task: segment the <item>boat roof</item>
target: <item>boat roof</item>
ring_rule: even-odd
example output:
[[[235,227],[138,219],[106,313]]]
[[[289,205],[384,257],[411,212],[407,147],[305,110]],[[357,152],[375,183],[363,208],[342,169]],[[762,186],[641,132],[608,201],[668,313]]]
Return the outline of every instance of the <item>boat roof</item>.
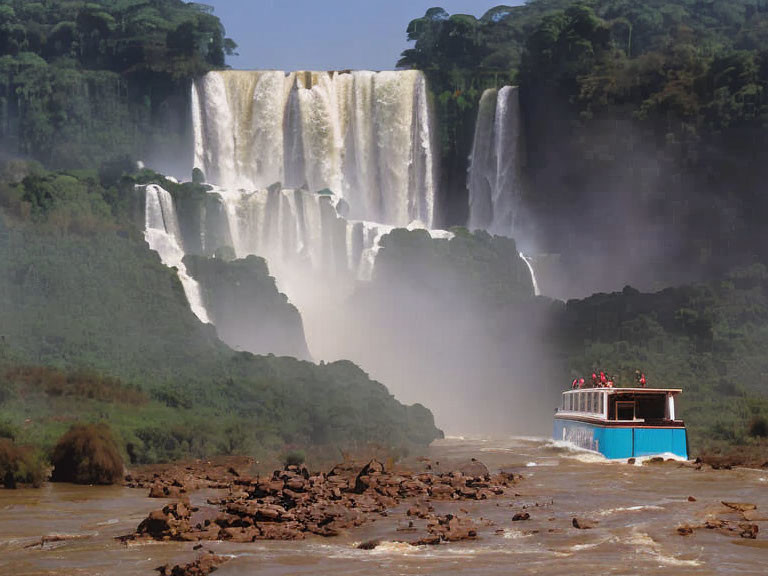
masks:
[[[603,391],[614,394],[619,393],[645,393],[658,394],[662,393],[681,394],[683,389],[663,388],[651,388],[629,387],[616,387],[612,388],[602,387],[584,387],[586,388],[566,390],[564,393],[580,392],[587,391]]]

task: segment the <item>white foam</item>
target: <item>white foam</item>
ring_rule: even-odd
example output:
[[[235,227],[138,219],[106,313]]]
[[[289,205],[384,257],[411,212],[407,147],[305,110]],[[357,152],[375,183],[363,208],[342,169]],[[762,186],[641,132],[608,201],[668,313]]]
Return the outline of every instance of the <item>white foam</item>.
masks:
[[[612,538],[604,538],[600,540],[595,542],[573,545],[569,547],[569,551],[575,552],[593,549],[603,544],[612,540]]]
[[[408,555],[420,552],[419,547],[410,544],[406,542],[388,541],[383,541],[371,550],[361,551],[369,554],[380,555]],[[360,543],[356,543],[352,545],[357,549]]]
[[[687,459],[672,453],[667,452],[663,453],[638,457],[635,458],[635,466],[642,466],[646,462],[652,459],[661,457],[665,460],[673,460],[679,462],[687,462]],[[622,459],[618,461],[625,461],[628,459]]]
[[[635,528],[632,532],[627,542],[636,546],[637,553],[648,555],[663,565],[680,567],[685,566],[694,567],[702,565],[700,561],[691,559],[684,559],[674,556],[668,555],[663,553],[658,543],[646,533],[640,531]]]
[[[651,510],[657,511],[664,510],[664,508],[660,506],[656,505],[639,505],[637,506],[612,508],[603,510],[597,513],[597,515],[602,516],[606,516],[623,513],[630,512],[652,511]]]
[[[508,539],[515,540],[520,539],[529,538],[533,535],[530,533],[526,533],[518,529],[504,529],[503,538]]]

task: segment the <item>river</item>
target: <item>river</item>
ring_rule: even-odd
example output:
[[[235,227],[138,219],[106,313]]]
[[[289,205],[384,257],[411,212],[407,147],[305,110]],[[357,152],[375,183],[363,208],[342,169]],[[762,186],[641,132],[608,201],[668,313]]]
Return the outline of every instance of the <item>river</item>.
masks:
[[[379,574],[468,574],[477,575],[595,573],[625,575],[635,574],[716,575],[765,574],[768,557],[768,470],[698,470],[675,463],[642,466],[611,462],[540,439],[474,439],[452,438],[434,443],[428,456],[443,468],[475,456],[493,470],[502,469],[524,475],[513,498],[455,503],[432,502],[438,513],[469,513],[480,525],[477,540],[427,547],[415,547],[395,541],[419,537],[409,533],[405,505],[367,525],[334,539],[315,537],[303,541],[236,544],[221,542],[205,543],[204,549],[234,557],[216,572],[217,576],[333,574],[337,576],[360,574],[375,570]],[[0,574],[97,576],[150,575],[159,564],[187,562],[194,558],[193,543],[122,544],[115,537],[131,533],[146,515],[163,501],[147,499],[146,491],[117,487],[84,487],[48,484],[40,490],[0,491]],[[761,530],[756,539],[745,539],[715,530],[699,529],[689,536],[678,535],[676,528],[684,524],[699,525],[711,518],[736,518],[720,501],[755,503],[754,521]],[[374,539],[384,542],[372,552],[357,549],[357,543]],[[595,527],[584,531],[573,527],[573,517],[588,519]],[[528,521],[512,521],[513,514],[524,511],[531,515]],[[208,494],[198,492],[192,499],[203,500]]]

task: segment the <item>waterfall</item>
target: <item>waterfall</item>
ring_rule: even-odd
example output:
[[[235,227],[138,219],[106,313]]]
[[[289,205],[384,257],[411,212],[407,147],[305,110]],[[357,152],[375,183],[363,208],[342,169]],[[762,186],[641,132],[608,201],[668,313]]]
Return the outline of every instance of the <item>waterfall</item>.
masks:
[[[192,90],[192,114],[195,143],[195,166],[204,172],[209,182],[230,190],[259,190],[280,182],[289,189],[331,190],[348,204],[350,218],[399,226],[412,224],[431,227],[434,221],[435,167],[432,146],[433,137],[424,75],[420,71],[374,72],[363,71],[347,72],[215,71],[194,82]]]
[[[525,262],[528,268],[530,273],[534,291],[535,296],[540,296],[541,294],[538,282],[533,265],[532,259],[520,252],[519,255],[521,259]]]
[[[157,185],[148,185],[145,189],[145,238],[151,249],[158,253],[163,263],[169,267],[175,267],[191,309],[200,320],[205,323],[210,322],[203,300],[199,284],[189,276],[183,261],[184,253],[179,223],[173,199],[169,192]]]
[[[517,212],[521,191],[521,163],[519,94],[517,87],[506,86],[498,90],[486,90],[481,97],[470,164],[468,181],[470,214],[468,226],[472,229],[484,229],[491,233],[513,237],[515,230]]]
[[[351,279],[370,280],[381,239],[392,230],[394,226],[367,221],[346,219],[339,214],[340,197],[330,194],[321,194],[295,189],[276,189],[248,191],[211,187],[208,196],[221,205],[224,222],[200,218],[205,223],[199,231],[207,255],[213,255],[221,248],[228,246],[232,248],[237,259],[257,254],[266,258],[272,267],[280,269],[286,265],[334,275],[345,275]],[[436,238],[452,238],[453,233],[432,229],[429,234]],[[408,229],[424,228],[419,222],[409,224]]]

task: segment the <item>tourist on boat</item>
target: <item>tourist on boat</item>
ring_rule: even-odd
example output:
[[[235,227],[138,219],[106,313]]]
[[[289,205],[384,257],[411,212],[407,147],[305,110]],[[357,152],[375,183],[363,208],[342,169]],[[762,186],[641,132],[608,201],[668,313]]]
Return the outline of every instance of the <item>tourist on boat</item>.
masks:
[[[635,373],[636,380],[637,382],[640,387],[645,388],[646,386],[646,379],[645,374],[640,371],[641,370],[636,370]]]
[[[606,375],[604,371],[600,371],[600,383],[603,385],[605,385],[607,381],[607,379]]]
[[[584,388],[585,384],[585,380],[583,377],[579,379],[579,388]]]
[[[572,382],[572,389],[576,389],[577,388],[579,383],[579,379],[577,378],[575,378]]]
[[[646,387],[646,378],[644,374],[641,374],[641,376],[639,382],[641,387],[644,388]]]
[[[593,372],[591,377],[591,381],[592,387],[597,387],[598,379],[596,373]]]

